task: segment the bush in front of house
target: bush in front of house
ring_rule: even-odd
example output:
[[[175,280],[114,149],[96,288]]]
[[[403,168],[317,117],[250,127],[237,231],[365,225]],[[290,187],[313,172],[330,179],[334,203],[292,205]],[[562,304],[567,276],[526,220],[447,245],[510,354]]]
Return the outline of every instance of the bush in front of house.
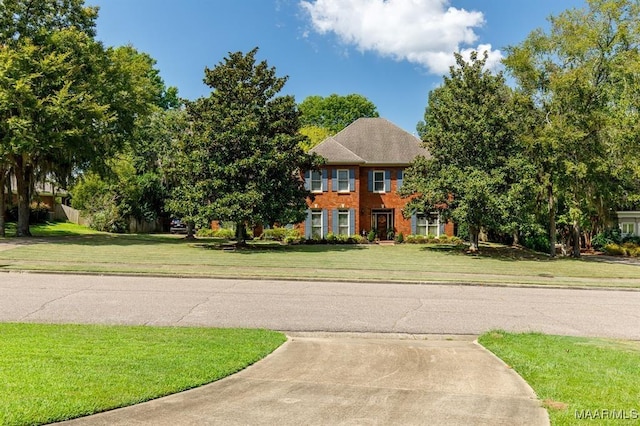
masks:
[[[604,251],[605,246],[612,244],[616,244],[618,245],[622,243],[622,239],[621,230],[617,226],[612,228],[607,229],[597,234],[593,237],[591,241],[593,249],[600,251]]]

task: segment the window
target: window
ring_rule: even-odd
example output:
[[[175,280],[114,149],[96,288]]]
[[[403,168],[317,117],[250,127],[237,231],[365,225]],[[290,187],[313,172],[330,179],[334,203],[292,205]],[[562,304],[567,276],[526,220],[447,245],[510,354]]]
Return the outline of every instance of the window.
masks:
[[[374,171],[373,174],[373,191],[376,192],[385,192],[385,175],[384,171]]]
[[[312,238],[323,238],[323,218],[322,211],[311,211],[311,234]]]
[[[320,171],[311,171],[311,185],[310,190],[313,192],[321,192],[323,191],[322,182],[322,175]]]
[[[338,227],[337,227],[339,236],[340,235],[350,235],[349,223],[350,223],[349,211],[347,210],[342,210],[338,211]]]
[[[348,192],[350,191],[349,184],[349,170],[347,169],[338,169],[337,172],[337,182],[333,183],[336,184],[338,192]]]
[[[440,236],[440,226],[439,215],[436,213],[427,214],[418,214],[416,217],[416,229],[415,231],[417,235],[427,235]]]
[[[622,234],[627,235],[633,235],[635,232],[635,228],[634,223],[622,223],[621,226],[621,230]]]
[[[427,217],[427,216],[423,214],[418,214],[416,220],[416,234],[419,235],[427,235],[428,224]]]

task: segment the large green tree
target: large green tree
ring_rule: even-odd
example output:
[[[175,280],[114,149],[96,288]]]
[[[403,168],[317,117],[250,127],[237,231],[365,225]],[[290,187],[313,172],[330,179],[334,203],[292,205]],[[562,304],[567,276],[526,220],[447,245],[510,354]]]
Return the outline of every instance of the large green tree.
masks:
[[[327,137],[337,133],[359,118],[374,117],[379,116],[376,106],[364,96],[357,94],[342,95],[332,94],[326,97],[316,95],[307,97],[299,104],[301,128],[301,133],[309,138],[302,143],[306,151],[321,142]]]
[[[205,69],[205,83],[213,90],[209,96],[186,104],[192,128],[196,154],[200,163],[193,167],[196,172],[194,187],[202,189],[206,196],[206,203],[200,213],[208,220],[214,219],[236,222],[240,235],[246,224],[300,223],[305,217],[307,191],[298,170],[312,168],[317,159],[304,153],[299,145],[303,137],[299,132],[299,114],[293,96],[277,96],[286,83],[287,77],[277,77],[275,68],[269,66],[266,61],[257,62],[255,58],[258,48],[244,54],[240,52],[232,53],[212,69]]]
[[[136,118],[146,114],[154,98],[159,95],[154,92],[148,58],[138,54],[131,48],[105,49],[95,38],[95,23],[98,8],[85,7],[83,0],[4,0],[0,4],[0,146],[5,160],[10,166],[16,178],[18,198],[18,213],[17,236],[29,236],[29,207],[35,181],[39,176],[52,175],[63,181],[74,170],[86,170],[92,167],[97,167],[120,150],[124,142],[133,133]]]
[[[638,177],[638,151],[640,86],[638,82],[640,67],[640,4],[635,0],[588,0],[585,8],[568,10],[550,19],[550,31],[535,30],[522,44],[509,48],[505,63],[509,72],[514,76],[522,93],[530,98],[536,124],[526,129],[529,156],[539,171],[540,191],[547,200],[547,217],[551,255],[555,255],[556,223],[558,216],[571,226],[571,231],[565,235],[572,237],[573,255],[580,256],[581,226],[602,226],[602,222]]]
[[[421,132],[425,147],[431,152],[431,158],[418,157],[406,172],[401,194],[408,196],[418,195],[410,201],[406,214],[421,211],[441,210],[441,215],[469,228],[470,248],[473,252],[478,249],[478,237],[482,228],[498,229],[507,215],[508,203],[505,198],[516,171],[510,169],[512,155],[516,150],[512,94],[501,74],[494,74],[485,69],[486,53],[482,59],[473,52],[470,62],[466,62],[461,55],[456,55],[457,66],[451,67],[449,76],[445,76],[443,85],[430,93]]]

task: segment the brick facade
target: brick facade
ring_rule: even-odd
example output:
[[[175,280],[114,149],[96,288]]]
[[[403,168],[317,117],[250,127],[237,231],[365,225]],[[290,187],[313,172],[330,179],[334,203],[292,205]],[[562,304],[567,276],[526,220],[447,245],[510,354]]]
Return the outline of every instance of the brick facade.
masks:
[[[310,211],[324,212],[323,223],[323,238],[329,232],[337,233],[337,221],[336,212],[356,213],[348,234],[355,234],[366,235],[373,227],[378,233],[378,238],[384,240],[391,237],[389,230],[396,236],[401,232],[404,236],[416,233],[415,218],[404,218],[404,209],[409,199],[401,197],[398,192],[402,184],[402,179],[405,167],[393,166],[362,166],[356,165],[350,166],[334,165],[324,167],[326,179],[322,191],[314,192],[314,200],[307,199]],[[337,183],[334,170],[353,170],[356,177],[353,190],[346,192],[336,191]],[[372,184],[370,180],[373,172],[379,172],[388,176],[389,186],[384,192],[371,190]],[[453,223],[447,223],[440,226],[437,234],[453,235]],[[307,238],[311,236],[308,228],[310,219],[301,224],[297,227]],[[310,178],[308,173],[306,179]]]

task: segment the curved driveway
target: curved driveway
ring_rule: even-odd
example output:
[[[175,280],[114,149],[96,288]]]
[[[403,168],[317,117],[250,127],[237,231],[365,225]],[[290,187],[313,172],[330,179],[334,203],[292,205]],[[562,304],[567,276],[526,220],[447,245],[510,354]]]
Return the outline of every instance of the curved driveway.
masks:
[[[183,326],[257,327],[288,331],[371,332],[433,334],[479,334],[496,327],[509,331],[537,331],[554,334],[610,337],[640,340],[640,291],[586,290],[440,285],[423,285],[313,282],[293,281],[195,279],[14,273],[0,273],[0,321],[168,325]]]

